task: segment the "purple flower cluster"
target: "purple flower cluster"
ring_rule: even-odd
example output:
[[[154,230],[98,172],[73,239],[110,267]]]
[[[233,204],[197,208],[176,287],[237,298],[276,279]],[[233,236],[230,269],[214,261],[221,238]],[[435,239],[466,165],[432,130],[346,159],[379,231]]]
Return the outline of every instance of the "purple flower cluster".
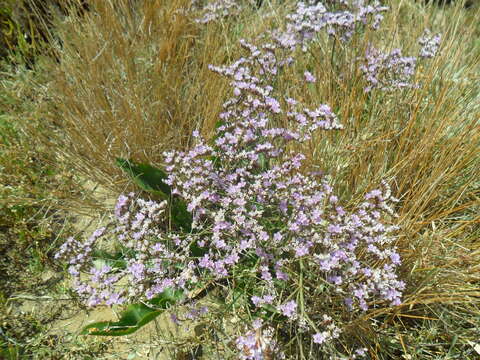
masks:
[[[384,53],[371,46],[367,50],[365,58],[365,62],[360,68],[368,84],[364,92],[369,92],[376,88],[385,91],[390,91],[403,88],[410,88],[417,86],[411,82],[415,72],[417,58],[413,57],[403,57],[400,49],[395,49],[389,53]]]
[[[278,306],[277,309],[285,316],[291,320],[295,320],[297,317],[297,305],[296,301],[292,300],[290,301],[289,301],[284,304]]]
[[[248,330],[244,335],[237,338],[236,343],[237,348],[239,351],[239,359],[246,360],[263,360],[272,358],[274,354],[276,359],[284,359],[285,355],[280,350],[273,336],[275,331],[270,327],[265,327],[262,320],[258,319],[253,321],[252,326],[253,329]]]
[[[306,2],[300,1],[297,4],[296,11],[286,16],[287,21],[286,30],[284,31],[277,30],[272,32],[272,36],[281,47],[292,50],[298,46],[301,46],[302,50],[306,51],[308,47],[308,43],[321,31],[325,29],[328,34],[337,38],[342,41],[346,41],[350,39],[355,31],[360,26],[370,25],[372,29],[378,29],[381,21],[383,17],[382,13],[390,9],[386,6],[382,6],[379,1],[375,1],[371,4],[365,4],[364,0],[347,1],[349,0],[338,1],[338,5],[339,9],[334,10],[328,9],[319,1],[311,0]]]
[[[323,331],[315,333],[312,338],[314,343],[322,345],[330,341],[339,337],[341,332],[341,330],[335,323],[331,317],[325,314],[324,314],[322,318],[322,322],[318,326],[324,329]]]
[[[72,237],[68,238],[66,242],[61,246],[59,250],[55,255],[55,259],[68,259],[70,267],[69,268],[70,273],[75,274],[73,275],[79,274],[80,269],[87,263],[90,261],[90,256],[97,241],[105,232],[106,229],[103,227],[98,229],[90,236],[88,240],[83,243],[81,243]]]
[[[304,72],[305,80],[306,82],[311,83],[315,83],[316,81],[316,79],[314,75],[308,71],[306,71]]]
[[[202,9],[203,13],[201,17],[200,17],[195,20],[197,23],[206,24],[219,19],[238,14],[240,7],[238,1],[232,0],[216,0],[205,5]],[[195,5],[198,1],[196,0],[192,0],[192,4]]]
[[[72,238],[68,239],[57,254],[55,258],[66,258],[69,263],[69,273],[74,277],[74,285],[77,292],[89,306],[121,304],[125,302],[143,298],[151,299],[168,287],[182,286],[187,281],[196,280],[187,262],[188,248],[188,243],[173,234],[165,233],[165,217],[166,201],[160,203],[134,198],[134,193],[119,196],[115,209],[114,228],[107,232],[105,228],[98,229],[86,242],[82,244]],[[93,250],[99,239],[107,235],[116,237],[119,246],[123,253],[124,266],[119,267],[112,259],[112,265],[94,257]],[[179,273],[175,271],[176,284],[168,276],[171,265],[182,262],[187,264]],[[187,247],[183,254],[173,248],[182,248]]]
[[[203,276],[219,279],[230,276],[234,268],[242,265],[243,260],[253,256],[259,258],[255,265],[250,265],[250,271],[257,272],[259,280],[251,302],[257,307],[273,304],[280,313],[293,322],[299,319],[296,302],[292,300],[283,303],[275,284],[289,281],[288,273],[300,259],[308,266],[310,271],[321,274],[330,285],[333,292],[344,294],[345,305],[352,310],[368,308],[368,301],[376,297],[388,301],[391,305],[399,304],[403,284],[394,273],[400,259],[392,243],[395,239],[391,235],[397,228],[381,223],[381,213],[394,214],[388,203],[395,202],[385,182],[382,190],[374,190],[366,195],[365,200],[356,211],[348,212],[338,204],[338,199],[326,181],[319,182],[314,178],[299,172],[304,155],[287,152],[287,145],[291,140],[306,141],[316,129],[328,130],[341,128],[335,115],[327,105],[322,105],[313,111],[301,106],[296,100],[288,98],[283,100],[274,96],[273,79],[282,60],[268,47],[258,47],[243,41],[242,45],[251,54],[226,67],[210,67],[216,72],[231,79],[234,96],[225,103],[221,117],[223,124],[218,127],[214,145],[210,146],[196,133],[197,145],[188,152],[170,152],[166,154],[167,171],[170,175],[167,182],[181,198],[186,200],[193,215],[193,229],[196,235],[196,243],[207,252],[198,262],[197,269]],[[296,126],[293,130],[268,126],[281,113],[291,118]],[[326,341],[337,336],[332,330],[332,334],[320,332],[316,337],[318,343],[323,335]],[[385,263],[383,267],[373,268],[368,264]],[[362,251],[367,255],[360,258]]]
[[[411,81],[415,74],[417,59],[416,57],[406,57],[402,56],[401,50],[397,48],[389,53],[383,53],[374,47],[370,46],[367,50],[364,61],[360,68],[368,84],[364,92],[369,92],[375,89],[386,91],[390,91],[405,88],[414,88],[419,86]],[[418,56],[425,59],[432,58],[437,54],[441,39],[441,34],[433,36],[427,28],[418,42],[422,47]]]
[[[92,266],[93,254],[94,248],[99,239],[105,234],[105,228],[100,228],[93,233],[87,241],[82,244],[72,237],[65,242],[55,256],[56,259],[67,259],[69,264],[68,270],[74,280],[75,289],[80,296],[84,298],[88,306],[95,306],[104,303],[108,305],[119,304],[123,303],[126,299],[122,296],[123,290],[117,291],[111,286],[119,280],[118,274],[111,274],[112,268],[108,265]],[[81,273],[87,273],[91,276],[88,282],[81,281]]]
[[[419,55],[422,58],[431,58],[435,57],[438,51],[440,45],[441,39],[441,34],[432,35],[430,29],[425,29],[424,33],[418,41],[420,45],[422,45]]]

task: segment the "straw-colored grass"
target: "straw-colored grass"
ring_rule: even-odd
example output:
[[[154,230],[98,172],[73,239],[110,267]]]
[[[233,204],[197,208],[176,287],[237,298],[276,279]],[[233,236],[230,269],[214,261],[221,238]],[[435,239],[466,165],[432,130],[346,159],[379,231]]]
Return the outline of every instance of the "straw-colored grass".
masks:
[[[74,16],[58,26],[58,36],[61,40],[57,50],[60,63],[51,62],[45,69],[53,77],[48,89],[49,98],[42,112],[59,128],[58,136],[52,142],[64,144],[58,149],[79,172],[110,187],[117,179],[118,171],[114,164],[115,157],[121,156],[156,163],[161,162],[163,150],[185,146],[189,140],[189,134],[204,121],[215,118],[220,108],[225,90],[225,83],[211,74],[207,67],[211,63],[221,63],[227,60],[236,39],[233,23],[224,27],[219,25],[206,29],[192,23],[180,9],[190,2],[186,0],[132,2],[131,1],[91,1],[92,12],[81,18]]]

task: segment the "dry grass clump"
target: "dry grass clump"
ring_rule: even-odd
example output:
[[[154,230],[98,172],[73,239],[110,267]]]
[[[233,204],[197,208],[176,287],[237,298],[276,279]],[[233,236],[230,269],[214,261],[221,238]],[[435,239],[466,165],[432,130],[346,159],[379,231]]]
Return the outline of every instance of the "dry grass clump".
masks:
[[[72,166],[82,174],[118,190],[114,185],[118,172],[114,164],[115,157],[120,156],[155,163],[161,162],[161,151],[171,148],[178,148],[187,144],[192,130],[199,127],[203,122],[212,123],[219,111],[225,93],[225,83],[211,74],[207,68],[208,64],[227,61],[238,36],[237,23],[215,24],[206,28],[194,23],[186,11],[190,4],[190,0],[158,1],[98,1],[89,2],[91,10],[82,17],[72,15],[58,25],[57,35],[60,41],[56,49],[60,63],[48,62],[43,64],[43,71],[50,72],[52,80],[48,87],[48,100],[40,112],[59,128],[54,140],[50,131],[47,136]]]

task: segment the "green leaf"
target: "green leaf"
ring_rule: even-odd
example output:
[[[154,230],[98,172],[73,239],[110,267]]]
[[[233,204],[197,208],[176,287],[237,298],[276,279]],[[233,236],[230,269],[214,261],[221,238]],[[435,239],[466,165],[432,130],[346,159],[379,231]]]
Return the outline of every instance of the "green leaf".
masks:
[[[93,323],[83,328],[80,334],[83,335],[110,336],[122,336],[134,333],[139,329],[153,320],[170,306],[181,300],[184,296],[183,292],[178,290],[167,289],[156,297],[149,301],[148,305],[143,303],[133,304],[130,305],[121,313],[119,321],[106,321]]]
[[[174,224],[182,228],[185,232],[190,232],[193,220],[192,214],[188,211],[185,202],[179,199],[174,198],[171,202],[171,214]]]
[[[208,251],[209,250],[205,248],[201,248],[195,243],[194,243],[190,245],[190,253],[195,257],[201,257],[207,253]]]
[[[269,168],[269,160],[262,152],[259,156],[259,164],[262,171],[268,170]]]
[[[280,313],[273,305],[269,304],[262,304],[261,307],[264,310],[268,313],[273,314],[280,314]]]
[[[146,191],[160,196],[163,198],[167,198],[171,193],[171,187],[164,182],[167,178],[167,174],[162,170],[147,164],[136,163],[132,161],[120,158],[116,158],[117,165],[128,174],[139,187]]]
[[[5,344],[0,344],[0,358],[7,360],[15,360],[20,359],[21,354],[18,346],[12,344],[8,344],[4,343]]]

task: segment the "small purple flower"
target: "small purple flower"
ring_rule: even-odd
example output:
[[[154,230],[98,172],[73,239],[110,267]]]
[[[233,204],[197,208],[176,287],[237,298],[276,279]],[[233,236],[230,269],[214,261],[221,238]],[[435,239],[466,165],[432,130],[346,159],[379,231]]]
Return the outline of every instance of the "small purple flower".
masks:
[[[287,281],[289,279],[288,275],[284,272],[280,270],[277,269],[276,272],[276,278],[280,280]]]
[[[401,259],[398,253],[394,252],[390,255],[390,258],[393,264],[398,265],[401,263]]]
[[[367,348],[361,348],[356,350],[355,351],[355,355],[362,357],[366,356],[367,352]]]
[[[295,249],[295,256],[297,257],[301,257],[307,255],[308,255],[309,251],[309,247],[305,244],[301,244],[303,245],[298,245]]]
[[[282,312],[282,314],[292,320],[294,320],[296,318],[297,314],[296,315],[297,303],[293,300],[290,301],[284,304],[277,306],[277,309]]]
[[[326,332],[321,332],[323,333],[317,333],[313,335],[313,342],[317,344],[321,344],[325,343],[328,337]]]
[[[422,58],[431,58],[435,57],[438,51],[440,45],[441,39],[441,34],[439,34],[432,36],[429,29],[425,29],[425,30],[421,38],[418,40],[420,45],[422,45],[419,56]]]
[[[308,71],[304,71],[305,81],[309,83],[313,83],[317,81],[316,80],[315,76]]]
[[[143,263],[138,262],[134,262],[128,266],[128,270],[131,274],[135,280],[142,280],[144,276],[145,266]]]
[[[180,325],[180,322],[177,315],[175,313],[171,313],[170,316],[171,321],[176,325]]]
[[[124,303],[125,301],[125,300],[122,296],[121,298],[121,293],[115,292],[110,294],[109,294],[107,299],[105,303],[109,306],[114,305],[120,305]]]

